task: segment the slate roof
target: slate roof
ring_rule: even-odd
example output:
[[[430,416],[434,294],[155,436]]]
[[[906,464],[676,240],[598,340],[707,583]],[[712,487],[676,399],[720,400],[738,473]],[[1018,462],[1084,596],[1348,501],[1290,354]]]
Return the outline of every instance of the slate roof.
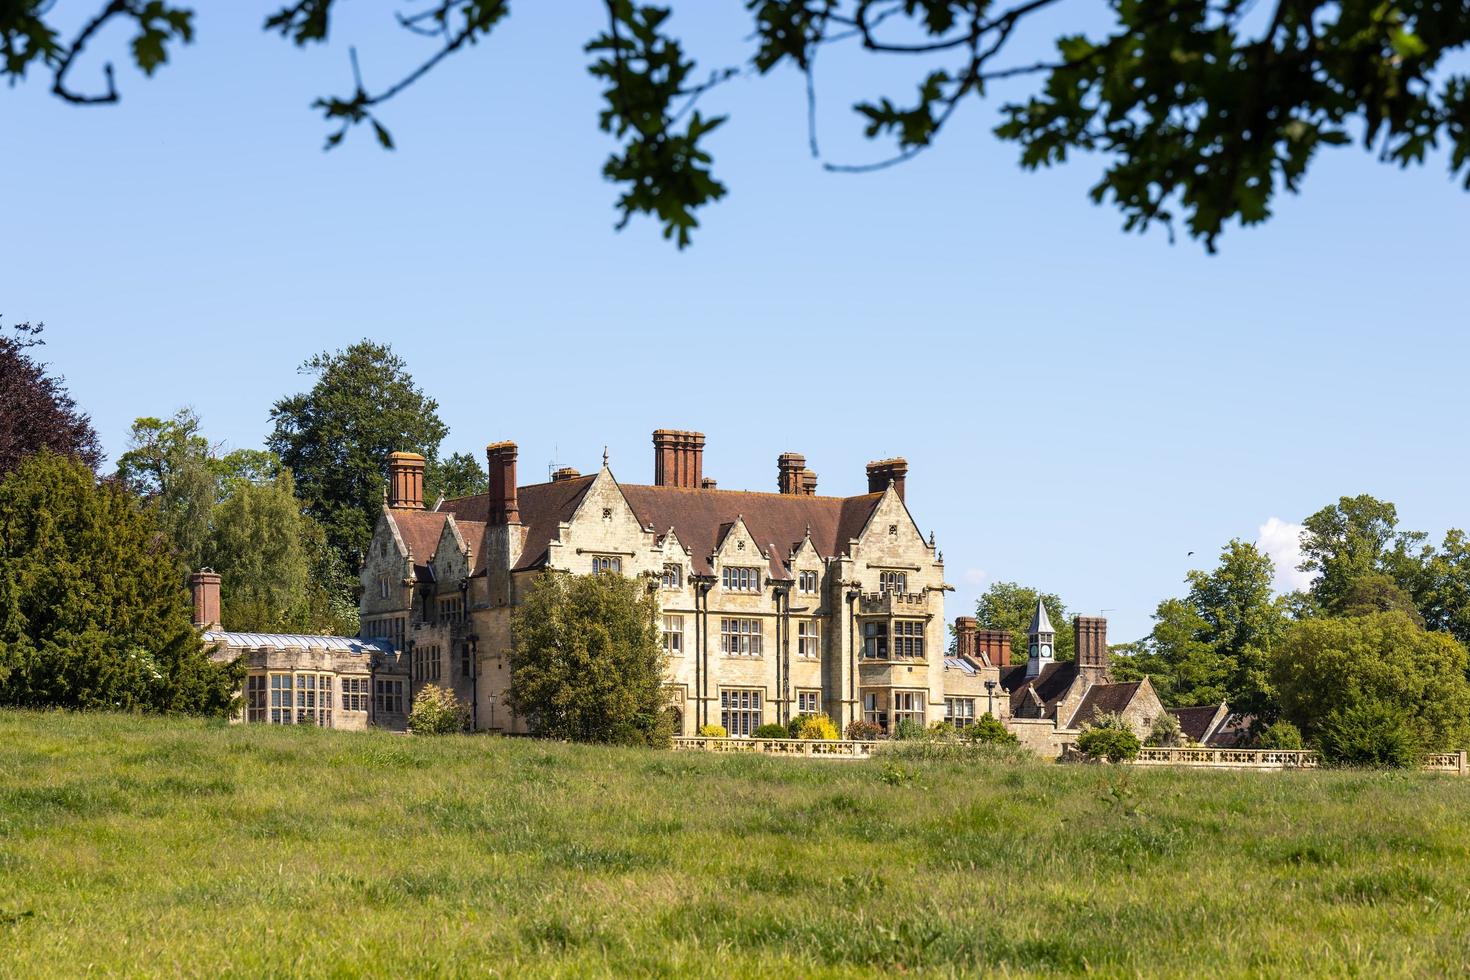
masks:
[[[1049,663],[1043,666],[1040,673],[1030,681],[1026,679],[1026,663],[1000,667],[1001,687],[1010,694],[1012,714],[1016,713],[1026,701],[1028,689],[1034,691],[1043,708],[1043,717],[1053,717],[1057,703],[1066,693],[1078,676],[1078,669],[1074,661]]]
[[[1207,735],[1212,734],[1211,728],[1223,705],[1215,705],[1183,707],[1166,709],[1179,721],[1182,733],[1194,742],[1204,744]]]
[[[1091,721],[1100,714],[1122,712],[1129,706],[1143,682],[1136,681],[1124,683],[1104,683],[1094,684],[1087,692],[1077,710],[1070,721],[1065,727],[1076,728]]]
[[[1037,608],[1027,634],[1034,635],[1038,633],[1052,633],[1056,632],[1049,618],[1043,602],[1039,598]]]
[[[581,477],[517,487],[517,500],[520,519],[526,530],[525,547],[513,570],[522,570],[538,566],[546,559],[548,545],[558,537],[560,524],[570,520],[595,477],[590,475]],[[474,547],[488,520],[488,493],[447,500],[441,504],[441,512],[454,514],[457,523],[473,522],[476,527],[475,538],[465,537]]]

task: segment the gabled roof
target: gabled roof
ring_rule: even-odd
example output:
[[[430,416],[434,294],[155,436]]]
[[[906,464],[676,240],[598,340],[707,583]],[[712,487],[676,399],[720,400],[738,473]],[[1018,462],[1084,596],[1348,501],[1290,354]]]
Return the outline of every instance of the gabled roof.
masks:
[[[696,574],[712,574],[709,557],[717,548],[722,526],[741,518],[753,539],[769,552],[772,570],[783,569],[782,578],[790,575],[784,568],[787,547],[804,539],[809,525],[814,548],[825,559],[845,554],[848,542],[861,534],[883,494],[875,493],[846,498],[711,489],[634,485],[621,485],[621,490],[642,525],[661,529],[674,528],[680,541],[690,552]]]
[[[517,498],[520,520],[525,529],[525,546],[512,570],[522,570],[540,565],[546,558],[548,545],[559,537],[559,524],[570,520],[597,475],[592,475],[525,486],[517,488]],[[457,521],[479,523],[481,532],[489,516],[489,494],[445,500],[440,511],[454,514]]]
[[[1088,690],[1077,710],[1065,727],[1076,728],[1093,720],[1101,713],[1119,713],[1127,709],[1143,683],[1142,680],[1124,683],[1100,683],[1092,685]]]
[[[1215,731],[1219,722],[1223,721],[1228,713],[1226,706],[1222,703],[1214,705],[1171,708],[1165,709],[1178,720],[1183,734],[1196,743],[1204,744]]]
[[[398,528],[400,536],[410,551],[414,564],[415,580],[420,581],[432,581],[433,576],[430,563],[436,551],[448,514],[441,512],[403,508],[390,508],[389,513]]]
[[[1075,661],[1046,663],[1036,677],[1028,681],[1026,677],[1027,665],[1023,663],[1000,668],[1002,688],[1010,694],[1012,713],[1016,712],[1027,700],[1027,692],[1032,691],[1043,708],[1043,717],[1053,715],[1056,704],[1068,691],[1079,674]]]

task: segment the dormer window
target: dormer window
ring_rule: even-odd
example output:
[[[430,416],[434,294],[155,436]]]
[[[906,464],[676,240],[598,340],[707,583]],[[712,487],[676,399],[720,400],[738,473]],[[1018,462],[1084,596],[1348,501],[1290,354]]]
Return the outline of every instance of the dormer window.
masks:
[[[907,576],[905,572],[895,571],[885,571],[880,574],[880,592],[907,593]]]
[[[592,561],[592,574],[610,572],[622,573],[622,568],[621,558],[613,556],[593,556]]]
[[[723,589],[731,591],[748,592],[760,592],[762,587],[760,568],[725,566],[722,570],[721,584]]]
[[[661,579],[661,587],[664,589],[677,589],[682,587],[682,568],[679,564],[664,564]]]
[[[819,574],[815,571],[802,571],[798,573],[798,589],[800,593],[807,594],[814,594],[818,592],[818,584]]]

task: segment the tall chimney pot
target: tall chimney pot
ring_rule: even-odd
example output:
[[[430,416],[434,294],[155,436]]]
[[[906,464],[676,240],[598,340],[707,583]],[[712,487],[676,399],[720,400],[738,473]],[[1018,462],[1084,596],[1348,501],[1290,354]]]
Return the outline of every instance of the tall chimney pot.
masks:
[[[207,631],[218,630],[220,626],[221,576],[210,568],[205,568],[191,574],[189,582],[193,601],[193,621],[194,625]]]
[[[778,488],[780,493],[784,495],[796,495],[804,493],[804,475],[807,471],[805,467],[806,460],[803,455],[792,452],[782,453],[778,458]]]
[[[869,493],[879,493],[884,491],[891,481],[901,500],[905,499],[905,483],[908,465],[906,460],[900,457],[874,461],[867,464],[867,470]]]
[[[426,460],[422,455],[408,452],[394,452],[388,458],[389,486],[389,506],[393,508],[408,509],[424,509],[423,489]]]
[[[513,441],[503,441],[487,445],[487,460],[489,472],[489,502],[487,523],[494,525],[519,524],[516,468],[518,448]]]
[[[653,442],[655,449],[655,485],[668,487],[701,488],[703,479],[702,464],[705,437],[703,433],[680,430],[660,429],[653,432]]]
[[[1074,630],[1076,645],[1076,660],[1079,668],[1094,668],[1106,671],[1110,665],[1110,661],[1107,640],[1107,620],[1103,617],[1076,616],[1074,620]]]

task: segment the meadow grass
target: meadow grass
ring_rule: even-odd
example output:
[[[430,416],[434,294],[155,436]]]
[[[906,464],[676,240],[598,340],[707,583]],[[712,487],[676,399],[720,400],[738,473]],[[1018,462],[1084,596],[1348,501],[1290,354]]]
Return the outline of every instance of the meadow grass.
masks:
[[[1463,974],[1470,962],[1470,779],[1441,775],[1334,772],[1242,773],[1061,766],[997,755],[965,758],[884,757],[858,762],[681,754],[482,737],[423,738],[112,716],[0,712],[0,976],[103,974],[253,975],[602,975],[836,976],[879,972],[1234,976]]]

